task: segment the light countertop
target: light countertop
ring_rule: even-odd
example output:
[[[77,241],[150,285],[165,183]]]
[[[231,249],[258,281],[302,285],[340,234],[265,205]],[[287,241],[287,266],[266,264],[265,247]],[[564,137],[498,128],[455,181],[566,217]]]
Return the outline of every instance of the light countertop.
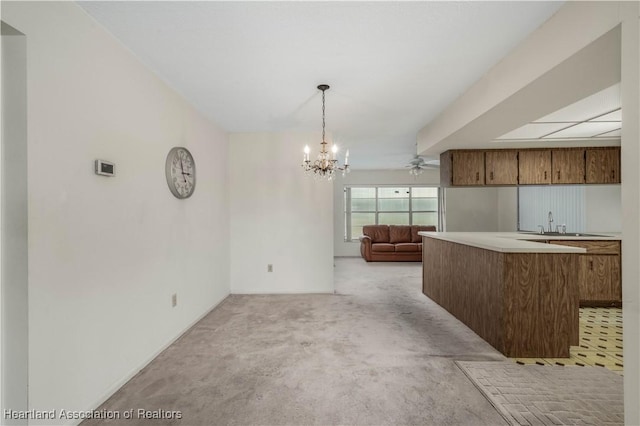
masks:
[[[602,241],[621,240],[621,235],[613,233],[599,233],[595,236],[548,235],[533,233],[503,232],[418,232],[422,236],[500,252],[513,253],[585,253],[586,249],[582,248],[549,244],[544,243],[553,240],[574,241],[591,241],[598,240]],[[541,241],[541,243],[530,241],[531,240]]]

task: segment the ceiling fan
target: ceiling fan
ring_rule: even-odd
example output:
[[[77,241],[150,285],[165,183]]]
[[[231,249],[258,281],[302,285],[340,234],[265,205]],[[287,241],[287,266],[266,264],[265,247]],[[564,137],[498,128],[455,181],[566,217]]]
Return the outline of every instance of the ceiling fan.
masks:
[[[410,164],[404,167],[409,168],[409,174],[416,176],[422,173],[424,169],[432,168],[436,169],[440,167],[439,160],[434,160],[426,161],[420,156],[416,155],[409,163]]]

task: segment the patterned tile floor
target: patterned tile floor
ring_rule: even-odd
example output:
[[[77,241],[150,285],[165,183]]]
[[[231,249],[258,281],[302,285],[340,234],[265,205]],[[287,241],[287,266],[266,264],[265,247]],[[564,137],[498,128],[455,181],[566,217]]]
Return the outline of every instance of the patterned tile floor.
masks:
[[[559,365],[596,366],[603,367],[623,375],[623,361],[622,310],[618,308],[580,308],[580,339],[579,346],[572,346],[570,350],[570,358],[512,358],[517,364]]]

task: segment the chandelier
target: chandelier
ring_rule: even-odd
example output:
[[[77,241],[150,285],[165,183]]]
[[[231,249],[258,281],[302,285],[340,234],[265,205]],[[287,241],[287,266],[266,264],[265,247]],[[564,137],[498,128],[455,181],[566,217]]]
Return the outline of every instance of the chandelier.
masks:
[[[337,153],[339,148],[333,143],[330,153],[327,149],[328,144],[325,140],[325,91],[331,87],[325,84],[321,84],[317,88],[322,91],[322,136],[321,149],[315,161],[312,162],[309,157],[310,150],[309,145],[305,146],[302,167],[306,174],[319,178],[325,178],[331,181],[335,176],[337,172],[342,172],[342,176],[350,171],[348,163],[349,151],[346,150],[344,164],[342,167],[338,164]]]

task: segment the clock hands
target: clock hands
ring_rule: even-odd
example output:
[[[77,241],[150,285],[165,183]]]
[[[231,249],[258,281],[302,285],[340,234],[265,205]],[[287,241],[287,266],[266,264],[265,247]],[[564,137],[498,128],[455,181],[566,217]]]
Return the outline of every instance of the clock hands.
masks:
[[[186,179],[183,165],[183,161],[182,158],[180,158],[181,172],[183,176],[184,181],[185,183],[187,182]]]

